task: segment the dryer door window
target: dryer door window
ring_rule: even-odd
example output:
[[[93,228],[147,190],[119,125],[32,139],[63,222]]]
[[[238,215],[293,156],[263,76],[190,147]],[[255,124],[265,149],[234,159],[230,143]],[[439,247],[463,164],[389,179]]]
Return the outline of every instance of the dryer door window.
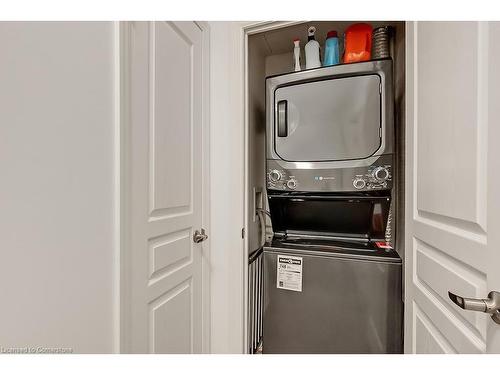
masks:
[[[380,76],[375,75],[369,75],[341,78],[280,87],[275,91],[274,138],[274,145],[276,153],[285,161],[335,161],[367,158],[375,153],[381,145],[380,129],[381,125],[381,111]]]

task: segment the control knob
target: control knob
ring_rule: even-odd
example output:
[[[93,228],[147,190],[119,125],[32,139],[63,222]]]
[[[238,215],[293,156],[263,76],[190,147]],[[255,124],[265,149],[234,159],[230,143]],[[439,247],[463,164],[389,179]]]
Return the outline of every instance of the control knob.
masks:
[[[365,180],[359,177],[358,177],[353,180],[353,186],[357,189],[363,189],[366,185],[366,184]]]
[[[274,182],[278,182],[282,177],[282,173],[278,170],[272,170],[269,175],[270,180]]]
[[[291,179],[287,181],[287,187],[290,189],[295,189],[297,185],[297,184],[296,180],[292,179]]]
[[[376,181],[377,180],[378,182],[382,182],[386,181],[389,177],[389,172],[387,168],[383,167],[377,167],[373,170],[372,175]]]

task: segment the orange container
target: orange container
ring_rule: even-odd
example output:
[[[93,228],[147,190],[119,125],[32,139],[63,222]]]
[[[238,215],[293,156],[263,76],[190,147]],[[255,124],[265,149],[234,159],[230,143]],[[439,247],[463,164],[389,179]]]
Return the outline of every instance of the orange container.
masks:
[[[343,57],[343,63],[350,63],[371,60],[372,32],[372,26],[365,23],[358,23],[349,26],[345,32],[345,49]]]

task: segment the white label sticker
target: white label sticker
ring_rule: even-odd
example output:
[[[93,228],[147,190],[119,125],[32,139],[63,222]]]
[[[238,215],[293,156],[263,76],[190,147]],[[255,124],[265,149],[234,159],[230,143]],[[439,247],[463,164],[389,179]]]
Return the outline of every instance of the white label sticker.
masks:
[[[281,289],[285,289],[289,290],[302,292],[302,272],[303,258],[294,256],[277,255],[277,288]]]

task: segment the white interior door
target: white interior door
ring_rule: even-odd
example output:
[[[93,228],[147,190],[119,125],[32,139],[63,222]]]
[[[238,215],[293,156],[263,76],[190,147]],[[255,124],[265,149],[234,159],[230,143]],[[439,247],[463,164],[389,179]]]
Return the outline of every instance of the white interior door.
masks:
[[[205,37],[203,29],[195,22],[133,22],[126,30],[128,64],[129,82],[125,90],[128,96],[124,110],[129,113],[129,124],[124,135],[125,177],[125,220],[128,224],[124,239],[128,256],[124,261],[124,279],[123,294],[125,350],[135,353],[198,353],[205,350],[202,343],[203,317],[207,313],[203,295],[202,272],[207,242],[195,243],[193,234],[202,228],[207,213],[203,211],[207,180],[203,170],[208,155],[204,139],[208,139],[205,116],[207,94],[204,43]]]
[[[500,43],[500,23],[474,22],[420,22],[407,24],[407,156],[406,255],[405,353],[500,353],[500,327],[485,313],[462,310],[448,298],[448,290],[461,296],[484,299],[490,290],[500,291],[500,166],[500,128],[499,124],[500,106]]]

